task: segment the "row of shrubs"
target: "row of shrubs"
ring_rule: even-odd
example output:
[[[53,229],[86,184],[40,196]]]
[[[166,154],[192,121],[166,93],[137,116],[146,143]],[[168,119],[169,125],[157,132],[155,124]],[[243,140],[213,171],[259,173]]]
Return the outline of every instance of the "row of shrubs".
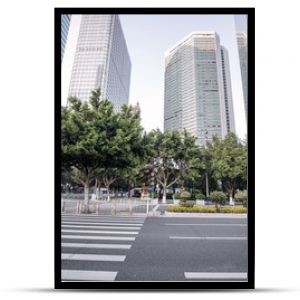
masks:
[[[168,212],[178,212],[197,213],[218,213],[216,212],[223,213],[238,213],[236,214],[243,213],[247,213],[247,208],[245,207],[223,207],[219,208],[213,207],[196,207],[174,206],[169,206],[167,209]]]
[[[194,202],[189,200],[193,200],[197,199],[202,200],[204,200],[205,198],[206,197],[202,194],[190,194],[189,192],[185,191],[180,194],[178,193],[174,194],[174,199],[179,199],[181,200],[180,205],[188,207],[192,207]],[[227,199],[227,195],[221,191],[213,191],[210,195],[210,200],[215,203],[217,204],[224,205]],[[235,195],[235,200],[240,201],[246,206],[247,202],[247,193],[244,192],[240,192]]]

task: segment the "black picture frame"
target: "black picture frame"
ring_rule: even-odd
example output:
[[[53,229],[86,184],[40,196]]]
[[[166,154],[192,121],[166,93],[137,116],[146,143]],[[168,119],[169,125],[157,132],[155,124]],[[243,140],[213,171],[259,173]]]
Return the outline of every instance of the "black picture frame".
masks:
[[[254,175],[255,171],[254,163],[255,157],[255,60],[255,8],[201,8],[197,7],[191,8],[178,7],[174,8],[80,8],[63,8],[61,7],[54,10],[55,24],[55,34],[54,49],[55,57],[54,61],[55,91],[54,107],[55,111],[55,190],[54,208],[55,234],[54,238],[55,250],[55,272],[54,285],[55,289],[83,289],[114,290],[143,290],[151,291],[166,290],[187,291],[209,289],[254,289],[255,269],[255,185]],[[61,207],[60,203],[61,167],[61,160],[60,156],[61,148],[60,130],[61,126],[61,28],[61,14],[184,14],[189,15],[200,14],[228,14],[237,15],[242,14],[248,16],[248,99],[251,99],[248,103],[248,195],[250,200],[248,206],[248,281],[209,282],[205,281],[201,282],[191,281],[174,282],[170,281],[137,282],[123,282],[119,281],[107,282],[71,282],[61,282]]]

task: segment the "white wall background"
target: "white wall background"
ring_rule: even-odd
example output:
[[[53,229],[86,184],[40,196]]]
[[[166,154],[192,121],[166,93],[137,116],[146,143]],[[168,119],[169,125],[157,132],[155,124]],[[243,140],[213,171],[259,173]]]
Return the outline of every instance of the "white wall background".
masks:
[[[250,299],[299,299],[300,278],[299,274],[300,260],[299,225],[300,202],[298,193],[299,179],[299,117],[300,105],[299,88],[300,49],[299,34],[300,22],[298,1],[237,1],[231,0],[225,1],[173,1],[162,0],[148,1],[71,1],[62,0],[50,1],[13,1],[2,3],[0,23],[1,37],[0,73],[1,79],[1,106],[0,110],[1,150],[0,160],[1,176],[1,245],[0,282],[2,299],[49,299],[53,297],[64,299],[98,298],[103,296],[107,299],[140,299],[140,293],[89,293],[53,292],[54,272],[54,213],[53,209],[54,187],[54,73],[53,68],[54,6],[140,6],[184,6],[233,7],[237,6],[256,7],[256,225],[256,292],[243,293],[239,292],[191,293],[189,298],[198,299],[203,294],[210,299]],[[171,296],[167,294],[148,294],[142,296],[146,300],[150,299],[154,296],[161,299]],[[182,299],[183,293],[172,294],[173,300]]]

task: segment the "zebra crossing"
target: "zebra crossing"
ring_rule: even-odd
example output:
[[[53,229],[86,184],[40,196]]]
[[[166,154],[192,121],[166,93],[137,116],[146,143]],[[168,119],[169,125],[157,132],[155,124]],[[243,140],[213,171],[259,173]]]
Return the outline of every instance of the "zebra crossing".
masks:
[[[127,255],[140,231],[145,221],[145,216],[121,216],[103,215],[99,216],[95,215],[62,215],[61,220],[61,266],[62,264],[61,277],[61,281],[115,281],[122,264],[125,260]]]

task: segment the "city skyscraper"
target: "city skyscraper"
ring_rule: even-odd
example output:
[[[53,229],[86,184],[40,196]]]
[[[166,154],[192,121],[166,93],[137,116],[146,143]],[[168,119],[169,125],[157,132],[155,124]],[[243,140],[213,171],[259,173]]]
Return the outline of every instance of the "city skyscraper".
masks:
[[[71,15],[67,15],[65,14],[66,15],[61,15],[61,61],[63,60],[64,52],[67,40],[69,29],[70,22],[71,18]]]
[[[72,72],[69,90],[69,96],[76,96],[82,101],[88,101],[91,91],[100,87],[102,99],[109,99],[114,105],[115,111],[120,111],[121,106],[128,103],[131,67],[131,63],[126,43],[118,15],[82,15],[79,33]]]
[[[235,132],[235,123],[233,107],[232,92],[231,79],[229,61],[229,57],[227,49],[223,46],[221,46],[222,71],[223,78],[224,94],[225,105],[226,127],[226,135],[230,132]]]
[[[171,49],[165,53],[165,84],[164,117],[164,131],[177,130],[182,131],[184,128],[197,138],[197,144],[204,145],[206,141],[210,141],[214,135],[224,138],[229,131],[234,131],[234,124],[232,102],[230,75],[227,52],[224,47],[222,56],[220,41],[217,33],[208,31],[208,32],[197,31],[191,33]]]
[[[242,32],[238,33],[237,34],[237,42],[238,46],[240,63],[241,73],[243,92],[244,103],[245,109],[246,117],[247,119],[248,109],[247,111],[248,103],[248,66],[247,68],[248,60],[248,52],[247,37],[246,33]]]

